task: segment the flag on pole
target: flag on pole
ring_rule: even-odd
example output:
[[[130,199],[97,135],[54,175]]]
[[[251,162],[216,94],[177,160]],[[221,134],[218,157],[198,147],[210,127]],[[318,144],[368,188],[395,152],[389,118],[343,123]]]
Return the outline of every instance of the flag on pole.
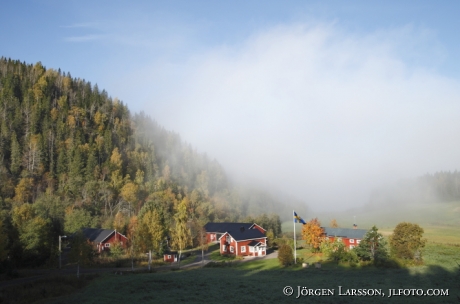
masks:
[[[294,212],[294,223],[300,222],[298,223],[306,224],[306,223],[300,216],[299,217],[295,211]]]

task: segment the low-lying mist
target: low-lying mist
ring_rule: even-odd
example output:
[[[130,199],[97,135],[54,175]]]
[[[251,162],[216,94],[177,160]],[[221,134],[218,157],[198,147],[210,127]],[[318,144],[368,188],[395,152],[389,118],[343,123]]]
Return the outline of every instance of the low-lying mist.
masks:
[[[220,162],[233,179],[242,183],[263,184],[275,192],[286,193],[294,200],[302,201],[313,214],[302,214],[304,218],[314,217],[315,213],[360,208],[378,208],[387,204],[386,199],[381,201],[374,191],[383,185],[440,171],[453,171],[459,168],[460,143],[458,139],[460,104],[460,87],[458,79],[450,79],[437,72],[437,63],[443,58],[436,37],[411,27],[379,31],[365,35],[345,31],[334,25],[325,24],[309,25],[296,24],[279,26],[263,32],[256,33],[241,44],[218,46],[194,55],[180,63],[165,62],[152,64],[141,77],[149,81],[151,99],[159,102],[146,104],[145,108],[165,127],[180,133],[181,137]]]

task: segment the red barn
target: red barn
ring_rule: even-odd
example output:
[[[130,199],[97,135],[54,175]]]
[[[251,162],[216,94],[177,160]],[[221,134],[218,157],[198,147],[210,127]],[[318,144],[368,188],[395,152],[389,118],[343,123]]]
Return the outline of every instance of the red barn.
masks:
[[[219,239],[220,249],[220,254],[228,254],[240,256],[265,256],[267,249],[267,238],[265,235],[265,230],[257,224],[252,224],[247,230],[244,226],[240,226],[239,229],[234,229],[230,231],[225,232]]]
[[[82,229],[84,235],[90,242],[94,244],[97,249],[99,253],[106,251],[110,251],[110,247],[116,243],[120,243],[120,245],[125,249],[127,245],[127,237],[121,234],[115,230],[109,229],[85,228]]]
[[[362,229],[340,228],[336,228],[322,227],[324,232],[324,236],[327,237],[330,241],[334,241],[336,238],[344,243],[345,247],[351,249],[358,245],[364,237],[368,230]]]

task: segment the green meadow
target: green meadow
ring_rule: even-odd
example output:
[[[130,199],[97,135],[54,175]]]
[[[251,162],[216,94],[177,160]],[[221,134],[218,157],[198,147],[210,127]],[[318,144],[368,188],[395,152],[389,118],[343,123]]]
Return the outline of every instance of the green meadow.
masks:
[[[460,259],[459,248],[454,246],[428,246],[430,253],[425,255],[426,265],[417,267],[394,269],[377,269],[373,267],[354,268],[330,263],[323,263],[322,268],[302,268],[298,265],[294,267],[281,268],[276,258],[242,263],[227,263],[225,268],[201,268],[189,270],[125,275],[106,275],[95,279],[87,286],[74,294],[49,301],[51,303],[123,303],[127,302],[172,303],[180,302],[193,303],[215,302],[226,303],[271,303],[275,302],[294,303],[300,300],[321,303],[362,303],[370,301],[380,303],[403,303],[410,302],[433,303],[458,303],[460,295],[460,270],[453,260]],[[437,289],[448,290],[449,295],[436,297],[418,296],[398,296],[388,297],[391,289],[401,288],[412,288],[425,292],[429,289]],[[315,291],[323,289],[334,295],[317,295],[301,296],[297,299],[299,286]],[[358,296],[346,295],[347,290],[350,294],[353,289],[369,290],[382,293],[377,296]],[[287,286],[292,287],[294,294],[290,297],[283,295],[283,289]],[[339,295],[340,287],[342,295]]]
[[[52,277],[0,290],[1,302],[22,303],[123,303],[129,302],[152,303],[174,303],[178,302],[191,303],[297,303],[301,301],[312,301],[316,303],[448,303],[458,303],[460,299],[460,225],[455,225],[454,219],[446,220],[444,224],[430,222],[424,216],[419,223],[425,230],[424,236],[428,241],[423,251],[424,264],[420,266],[393,268],[376,268],[372,266],[351,266],[347,264],[337,264],[329,261],[321,254],[313,254],[305,245],[303,241],[298,241],[297,257],[310,265],[306,269],[300,264],[284,268],[280,266],[277,258],[246,261],[221,257],[213,246],[210,257],[217,262],[210,267],[179,270],[163,269],[148,273],[125,272],[123,276],[109,273],[81,277],[79,281],[72,276]],[[445,296],[389,295],[402,288],[408,292],[448,292]],[[391,234],[394,226],[383,225],[380,231],[387,236]],[[289,235],[292,231],[292,222],[285,222],[282,229]],[[293,293],[290,297],[283,294],[283,289],[291,287]],[[362,292],[378,294],[373,296],[358,296],[352,294]],[[311,267],[317,261],[321,261],[321,268]],[[298,295],[299,290],[310,295]],[[301,225],[297,223],[298,231],[299,236]],[[438,211],[432,211],[433,219]],[[58,288],[62,292],[52,292]],[[370,214],[367,221],[372,222]],[[360,228],[368,228],[361,224]],[[340,225],[340,218],[336,218]]]
[[[178,302],[193,303],[271,303],[275,302],[294,303],[301,301],[311,301],[319,303],[362,303],[371,301],[378,303],[457,303],[460,299],[460,264],[460,247],[453,245],[429,243],[424,252],[425,264],[421,266],[390,269],[382,269],[371,266],[356,267],[324,261],[320,269],[314,267],[302,268],[300,264],[286,268],[280,267],[277,259],[265,259],[242,262],[238,260],[220,260],[216,266],[183,270],[166,270],[149,273],[135,273],[125,272],[124,275],[104,274],[83,277],[78,281],[70,275],[59,281],[56,277],[13,287],[2,292],[3,300],[9,294],[12,303],[124,303],[128,302],[153,303],[174,303]],[[389,296],[392,289],[413,289],[419,292],[427,292],[432,289],[444,292],[448,291],[448,296]],[[299,249],[296,254],[310,264],[324,258],[313,254],[307,249]],[[353,296],[353,289],[381,294],[374,296]],[[69,294],[53,295],[52,291],[61,286]],[[283,294],[283,289],[288,286],[293,287],[293,295],[287,296]],[[312,294],[298,297],[298,291],[304,287]],[[314,295],[315,292],[328,295]],[[14,298],[12,294],[21,296]]]

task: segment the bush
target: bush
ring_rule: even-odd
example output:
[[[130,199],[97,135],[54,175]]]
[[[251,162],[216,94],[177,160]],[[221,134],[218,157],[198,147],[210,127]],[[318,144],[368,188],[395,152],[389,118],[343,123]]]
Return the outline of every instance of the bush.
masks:
[[[288,266],[293,264],[294,262],[293,250],[292,249],[289,245],[285,244],[279,248],[278,255],[278,257],[279,261],[282,266]]]

